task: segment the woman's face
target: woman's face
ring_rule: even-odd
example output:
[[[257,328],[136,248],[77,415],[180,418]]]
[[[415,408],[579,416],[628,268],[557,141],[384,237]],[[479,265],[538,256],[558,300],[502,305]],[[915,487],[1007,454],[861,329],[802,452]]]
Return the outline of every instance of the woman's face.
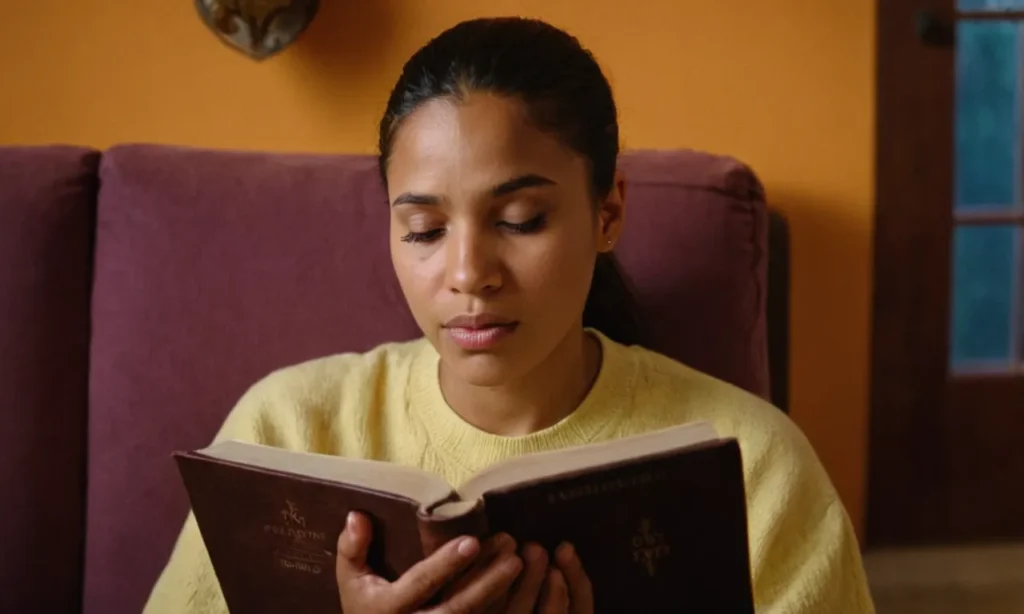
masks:
[[[484,93],[470,93],[462,100],[436,99],[423,104],[407,117],[396,133],[387,172],[391,217],[390,245],[394,267],[414,318],[454,375],[477,385],[499,385],[525,375],[542,365],[563,343],[578,337],[597,252],[610,250],[618,236],[622,217],[622,182],[596,207],[591,194],[587,161],[556,138],[530,125],[519,101]]]

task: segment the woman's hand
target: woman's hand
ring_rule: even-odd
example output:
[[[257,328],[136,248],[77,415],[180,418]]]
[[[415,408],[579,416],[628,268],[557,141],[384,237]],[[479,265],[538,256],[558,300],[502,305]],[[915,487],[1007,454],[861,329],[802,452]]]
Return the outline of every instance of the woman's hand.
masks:
[[[579,559],[570,544],[564,544],[557,550],[552,564],[546,551],[538,544],[527,544],[521,549],[520,556],[524,563],[523,570],[505,597],[495,601],[486,610],[487,614],[593,614],[592,587]],[[501,552],[513,552],[514,541],[506,536],[500,536],[486,544],[468,572],[447,589],[445,593],[455,593],[472,581],[476,575],[487,569],[490,559]]]
[[[441,604],[427,611],[439,614],[469,614],[490,612],[507,598],[509,590],[523,568],[523,563],[516,554],[514,541],[506,535],[495,536],[482,547],[476,539],[468,537],[453,540],[408,570],[394,583],[376,575],[367,565],[366,558],[372,535],[371,523],[362,514],[352,513],[347,520],[346,527],[339,538],[336,565],[336,576],[343,612],[347,614],[396,614],[421,611],[422,606],[449,585]]]
[[[442,603],[428,611],[439,614],[593,614],[593,600],[591,583],[571,545],[564,544],[556,550],[553,565],[544,549],[534,543],[526,545],[517,557],[515,540],[504,534],[494,536],[481,546],[475,539],[468,537],[453,540],[426,559],[415,565],[393,583],[375,575],[365,562],[373,531],[369,522],[361,513],[350,514],[345,530],[339,538],[336,574],[343,611],[347,614],[395,614],[415,611],[436,596],[441,596]]]
[[[536,611],[540,614],[593,614],[594,608],[592,586],[579,558],[571,544],[564,543],[555,551],[554,564],[547,572]]]

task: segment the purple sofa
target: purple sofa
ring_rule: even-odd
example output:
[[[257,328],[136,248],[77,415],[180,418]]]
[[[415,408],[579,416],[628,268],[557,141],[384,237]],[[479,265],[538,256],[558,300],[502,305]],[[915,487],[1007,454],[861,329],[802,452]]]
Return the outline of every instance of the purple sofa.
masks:
[[[386,229],[388,210],[372,157],[326,157],[214,151],[135,145],[98,152],[68,147],[0,148],[0,480],[6,512],[0,525],[0,603],[4,612],[138,613],[165,562],[188,505],[169,455],[172,450],[205,445],[245,388],[275,368],[333,352],[365,350],[383,341],[413,338],[419,333],[408,313],[390,265]],[[785,405],[785,291],[768,292],[769,218],[761,186],[750,170],[736,160],[688,151],[627,153],[622,160],[631,182],[629,219],[618,255],[635,288],[653,348]]]

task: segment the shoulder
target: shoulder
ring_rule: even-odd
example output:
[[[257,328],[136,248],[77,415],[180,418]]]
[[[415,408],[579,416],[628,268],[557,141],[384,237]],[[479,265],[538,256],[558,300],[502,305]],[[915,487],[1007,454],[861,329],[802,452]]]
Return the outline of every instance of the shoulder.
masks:
[[[749,488],[756,491],[762,482],[783,475],[790,483],[808,481],[829,498],[833,496],[832,485],[809,440],[788,415],[758,396],[729,383],[697,370],[661,354],[641,347],[617,345],[613,351],[627,353],[635,365],[635,405],[660,417],[660,426],[695,421],[711,422],[721,437],[736,437],[742,450]]]
[[[723,434],[738,434],[749,429],[774,431],[790,429],[791,424],[785,414],[762,398],[723,380],[697,370],[670,357],[637,345],[625,346],[612,341],[606,341],[606,349],[618,356],[619,361],[632,363],[635,381],[634,386],[645,403],[672,414],[669,419],[681,421],[707,420],[714,423]]]
[[[274,370],[258,380],[247,389],[231,411],[216,439],[234,438],[294,448],[287,440],[291,433],[307,429],[310,424],[329,426],[330,421],[346,418],[339,413],[342,409],[350,413],[364,412],[376,404],[381,396],[404,390],[411,364],[428,343],[424,338],[413,341],[386,343],[365,352],[342,353],[313,359]]]
[[[283,367],[273,371],[252,385],[246,392],[246,396],[292,397],[296,395],[310,396],[348,386],[358,387],[395,374],[404,371],[427,342],[422,338],[413,341],[386,343],[362,353],[343,353],[322,357]]]

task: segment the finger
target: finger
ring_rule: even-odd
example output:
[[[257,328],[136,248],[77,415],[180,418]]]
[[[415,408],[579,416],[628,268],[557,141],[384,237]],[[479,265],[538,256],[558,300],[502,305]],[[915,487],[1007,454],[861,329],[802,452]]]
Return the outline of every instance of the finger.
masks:
[[[515,554],[516,548],[516,543],[512,536],[507,533],[501,533],[491,536],[485,541],[480,544],[480,553],[473,561],[473,565],[466,572],[463,577],[482,572],[499,557],[504,554]]]
[[[501,533],[492,536],[481,544],[479,555],[475,558],[472,569],[484,569],[499,556],[506,553],[515,553],[517,545],[514,539],[508,533]]]
[[[542,592],[540,606],[538,609],[539,614],[565,614],[569,612],[569,595],[564,576],[558,568],[552,568],[548,573],[546,581]]]
[[[522,570],[523,566],[522,560],[514,553],[502,553],[487,568],[464,587],[446,600],[432,612],[440,614],[450,614],[472,612],[482,612],[499,600],[503,599]]]
[[[339,586],[370,573],[366,560],[368,551],[372,538],[372,525],[364,515],[356,512],[350,512],[347,518],[345,527],[339,536],[337,544],[336,571],[336,578]]]
[[[581,561],[577,553],[571,544],[565,543],[556,550],[555,563],[564,576],[568,589],[569,598],[571,603],[570,611],[576,614],[588,614],[593,611],[594,602],[593,597],[592,584],[584,569]]]
[[[488,539],[481,548],[481,560],[486,557],[492,559],[504,553],[515,553],[517,545],[514,539],[508,533],[499,533]]]
[[[447,583],[451,581],[459,572],[467,568],[480,553],[480,545],[478,540],[471,536],[453,539],[430,556],[413,566],[391,585],[389,593],[389,609],[402,611],[417,607],[431,598]]]
[[[446,598],[461,590],[487,569],[499,555],[506,553],[516,553],[516,542],[511,536],[505,533],[501,533],[491,537],[481,545],[480,552],[475,558],[471,566],[453,582],[446,586],[442,595]]]
[[[522,555],[524,563],[524,569],[513,588],[511,598],[507,608],[507,614],[530,614],[534,611],[547,574],[549,561],[547,553],[543,548],[536,544],[529,544],[523,548]]]

